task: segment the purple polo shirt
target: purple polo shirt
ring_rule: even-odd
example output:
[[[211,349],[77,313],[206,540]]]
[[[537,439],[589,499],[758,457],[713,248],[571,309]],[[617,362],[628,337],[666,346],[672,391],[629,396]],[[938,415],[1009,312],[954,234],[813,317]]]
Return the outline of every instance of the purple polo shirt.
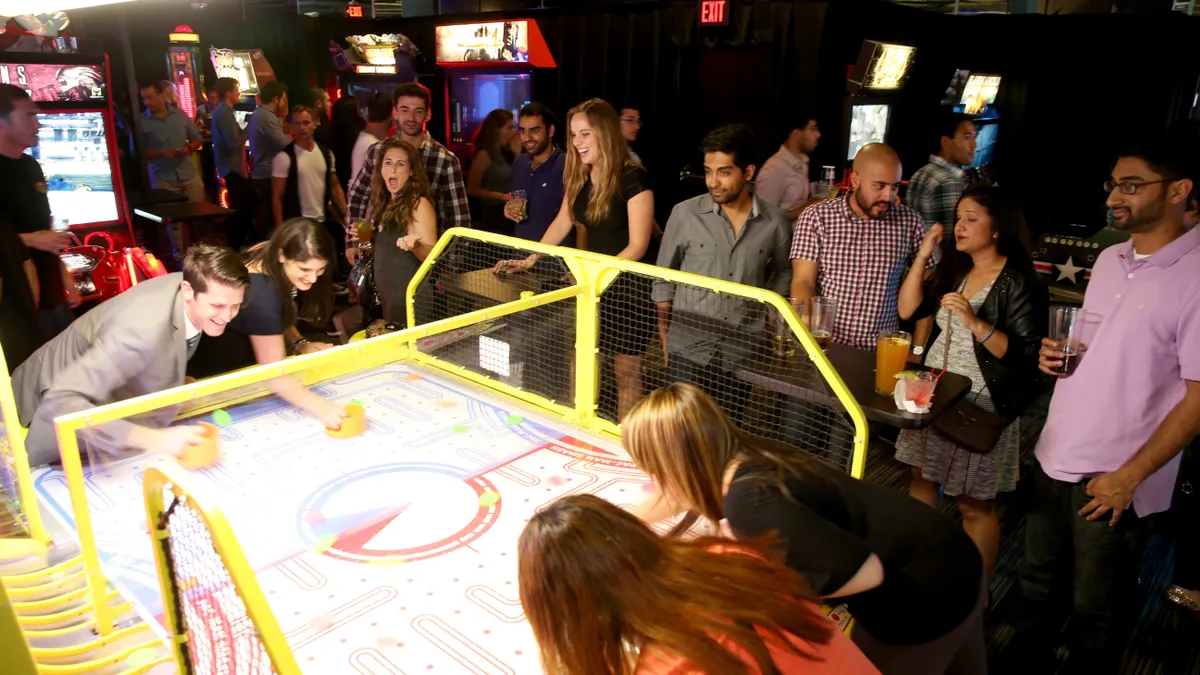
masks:
[[[1104,250],[1094,268],[1083,306],[1090,316],[1082,340],[1088,348],[1074,374],[1058,380],[1036,454],[1044,473],[1058,481],[1075,482],[1117,469],[1134,456],[1185,394],[1185,380],[1200,381],[1200,228],[1195,228],[1150,256],[1137,261],[1134,257],[1132,241]],[[1179,465],[1179,455],[1142,483],[1134,494],[1133,507],[1140,517],[1169,509]]]
[[[561,208],[564,194],[564,174],[566,154],[555,146],[549,159],[536,168],[531,168],[532,155],[525,153],[514,159],[509,187],[510,191],[521,190],[526,191],[528,200],[526,220],[515,225],[515,237],[539,242]],[[565,241],[562,245],[572,245]]]

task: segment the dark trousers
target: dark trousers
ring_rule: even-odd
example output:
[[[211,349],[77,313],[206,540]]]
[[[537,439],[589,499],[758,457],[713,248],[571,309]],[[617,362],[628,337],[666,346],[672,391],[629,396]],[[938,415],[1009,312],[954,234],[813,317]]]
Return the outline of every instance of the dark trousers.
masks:
[[[691,382],[699,386],[720,405],[739,428],[743,426],[744,413],[751,391],[751,385],[738,379],[731,370],[727,370],[721,356],[717,353],[707,365],[702,365],[677,354],[670,354],[664,384],[667,385],[682,381]]]
[[[235,215],[229,219],[228,242],[229,246],[235,250],[240,250],[244,246],[255,243],[257,239],[254,235],[254,221],[257,198],[254,187],[249,179],[235,172],[232,172],[223,178],[228,192],[229,206],[236,211]]]
[[[254,238],[259,241],[265,241],[269,238],[275,227],[271,179],[251,179],[256,201],[253,224]]]
[[[1176,490],[1171,510],[1171,521],[1173,525],[1175,542],[1175,559],[1173,583],[1189,590],[1200,590],[1200,537],[1197,533],[1196,524],[1200,518],[1200,438],[1196,438],[1184,451]]]
[[[1136,597],[1137,568],[1141,542],[1141,523],[1132,510],[1125,511],[1116,527],[1109,525],[1109,515],[1091,522],[1078,513],[1091,499],[1085,492],[1086,481],[1068,483],[1051,479],[1038,465],[1027,480],[1027,512],[1025,528],[1024,564],[1020,576],[1021,609],[1017,624],[1018,647],[1028,655],[1030,663],[1042,663],[1056,645],[1067,603],[1072,610],[1071,631],[1068,640],[1071,664],[1093,674],[1115,672],[1119,668]]]

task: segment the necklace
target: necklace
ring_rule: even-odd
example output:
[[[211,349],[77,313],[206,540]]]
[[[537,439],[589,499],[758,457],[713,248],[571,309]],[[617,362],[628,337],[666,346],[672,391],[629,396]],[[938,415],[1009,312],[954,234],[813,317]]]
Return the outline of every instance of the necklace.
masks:
[[[986,270],[982,271],[974,267],[967,274],[963,282],[962,295],[969,300],[977,293],[989,283],[995,280],[1004,266],[1007,260],[1002,260],[1001,262]]]

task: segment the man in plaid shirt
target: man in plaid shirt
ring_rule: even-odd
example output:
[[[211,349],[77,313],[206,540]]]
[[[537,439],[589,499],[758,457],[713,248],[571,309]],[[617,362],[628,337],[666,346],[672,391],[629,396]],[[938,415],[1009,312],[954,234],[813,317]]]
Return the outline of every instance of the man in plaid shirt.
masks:
[[[918,213],[896,202],[902,174],[901,163],[893,148],[877,143],[864,146],[855,158],[851,178],[852,190],[844,197],[823,202],[805,210],[795,224],[791,254],[793,270],[792,296],[804,301],[807,316],[810,298],[816,295],[834,298],[838,305],[832,341],[863,349],[874,349],[879,332],[897,329],[899,320],[897,306],[898,290],[905,267],[918,251],[925,232],[924,222]]]
[[[966,174],[962,167],[973,163],[976,150],[976,126],[971,117],[960,114],[950,114],[945,116],[941,122],[940,146],[938,154],[932,155],[928,164],[917,171],[910,180],[905,197],[905,203],[920,214],[928,225],[939,223],[951,230],[956,222],[956,208],[962,193],[966,187]]]
[[[432,190],[439,235],[451,227],[471,227],[467,196],[460,163],[457,157],[445,147],[431,138],[425,130],[425,126],[430,117],[430,94],[427,88],[417,83],[405,83],[395,88],[393,114],[403,140],[417,147],[424,161],[424,166]],[[349,185],[348,204],[348,217],[346,225],[347,257],[353,265],[357,258],[355,222],[366,219],[369,206],[371,183],[378,152],[382,144],[375,144],[369,149],[362,167]]]

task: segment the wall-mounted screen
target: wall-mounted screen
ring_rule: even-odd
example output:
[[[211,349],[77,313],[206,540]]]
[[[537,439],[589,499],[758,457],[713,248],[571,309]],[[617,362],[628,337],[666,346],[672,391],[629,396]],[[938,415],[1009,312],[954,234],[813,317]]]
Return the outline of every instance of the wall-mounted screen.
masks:
[[[850,131],[848,150],[848,159],[852,161],[862,146],[872,143],[885,143],[891,106],[887,104],[862,104],[853,106],[851,110]]]

